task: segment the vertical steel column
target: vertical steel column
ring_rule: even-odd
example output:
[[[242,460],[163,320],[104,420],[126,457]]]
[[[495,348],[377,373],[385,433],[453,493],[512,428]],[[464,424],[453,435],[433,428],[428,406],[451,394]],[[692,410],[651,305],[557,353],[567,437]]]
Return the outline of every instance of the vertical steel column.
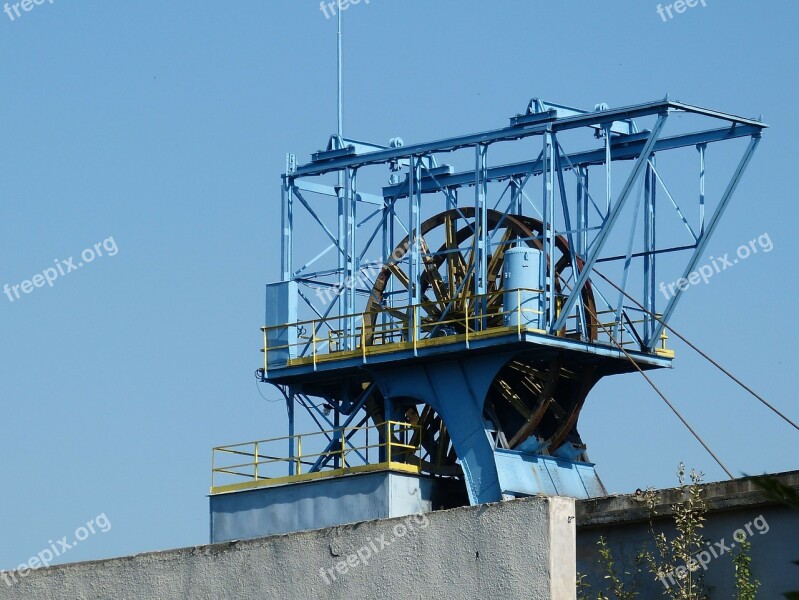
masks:
[[[586,167],[581,166],[577,168],[576,174],[578,178],[577,187],[577,205],[578,233],[576,245],[577,255],[584,260],[588,247],[588,225],[589,219],[588,176],[588,172]]]
[[[414,306],[421,303],[421,288],[420,281],[421,277],[420,260],[420,237],[421,217],[420,213],[421,197],[421,157],[412,156],[410,161],[409,176],[409,192],[408,196],[409,206],[408,220],[409,260],[408,308],[409,330],[409,336],[410,340],[418,339],[419,312]]]
[[[337,131],[340,142],[343,137],[343,59],[342,36],[342,9],[338,13],[337,24],[338,28],[337,35]]]
[[[575,242],[577,256],[584,261],[588,251],[589,206],[590,200],[588,182],[588,168],[583,166],[577,166],[576,173],[578,179],[577,184],[577,238]],[[580,310],[579,313],[583,339],[589,340],[591,334],[585,321],[585,311]],[[574,273],[575,281],[578,275],[575,269]]]
[[[346,332],[346,327],[341,318],[346,312],[345,288],[347,261],[346,250],[347,246],[346,239],[348,233],[346,215],[348,211],[346,198],[343,172],[340,169],[337,174],[338,180],[338,184],[336,188],[338,213],[337,218],[337,268],[338,280],[336,292],[336,301],[337,313],[339,318],[335,323],[335,329]]]
[[[552,327],[557,316],[557,308],[555,292],[555,237],[555,192],[554,183],[556,178],[553,139],[552,133],[548,130],[543,136],[543,162],[542,166],[543,184],[543,209],[542,272],[544,276],[545,283],[544,287],[546,299],[543,311],[546,319],[546,331],[553,333]]]
[[[293,211],[294,183],[292,177],[285,175],[284,181],[281,191],[281,210],[282,232],[281,259],[281,281],[288,281],[292,278],[293,260]]]
[[[486,302],[488,267],[488,227],[487,204],[487,155],[488,145],[478,144],[475,148],[475,244],[474,250],[475,262],[475,295],[479,297],[474,308],[476,314],[485,315]],[[479,330],[484,329],[484,319],[479,319]],[[477,321],[474,327],[478,327]]]
[[[514,177],[510,181],[509,185],[511,189],[511,209],[510,213],[518,216],[522,216],[522,201],[523,197],[518,179]]]
[[[389,261],[394,262],[397,260],[393,253],[396,247],[395,236],[396,202],[396,197],[390,198],[386,206],[388,213],[387,217],[389,221],[386,233],[387,239],[384,245],[385,251],[385,264],[388,265]],[[394,277],[388,278],[388,286],[385,291],[387,296],[384,295],[389,306],[394,306]],[[390,321],[390,317],[386,311],[381,311],[382,320],[384,324]]]
[[[387,265],[390,259],[393,249],[390,245],[390,231],[393,227],[393,212],[392,210],[393,198],[384,198],[382,208],[381,238],[382,252],[381,260],[383,265]]]
[[[699,153],[700,162],[699,163],[699,191],[700,195],[699,200],[699,231],[698,236],[700,237],[704,234],[705,226],[705,155],[707,144],[700,144],[696,146]]]
[[[283,179],[281,210],[282,239],[281,254],[281,280],[285,282],[293,279],[293,217],[294,179],[289,175],[295,171],[295,156],[287,153],[286,160],[286,174]],[[289,465],[288,474],[294,476],[296,467],[294,459],[295,453],[294,431],[295,427],[294,400],[293,390],[290,386],[285,396],[287,411],[289,435],[288,446]],[[295,298],[289,298],[288,302],[296,302]]]
[[[548,276],[548,261],[550,241],[549,237],[550,223],[552,219],[551,210],[554,200],[550,202],[554,190],[550,174],[551,150],[551,140],[550,133],[546,132],[542,137],[543,142],[542,155],[542,215],[541,250],[539,270],[539,289],[543,291],[539,293],[539,327],[548,331],[552,316],[549,309],[554,311],[554,307],[549,303],[548,294],[548,285],[554,287]]]
[[[394,215],[393,217],[393,198],[383,198],[381,234],[382,250],[381,259],[383,266],[387,265],[392,258],[391,254],[393,250],[393,245],[391,247]],[[385,323],[387,318],[386,311],[381,311],[381,323]],[[385,292],[390,293],[391,289],[386,289]],[[388,301],[390,302],[391,298],[389,294]],[[388,278],[390,282],[394,278]]]
[[[346,253],[347,249],[348,225],[345,215],[348,211],[346,191],[342,197],[342,193],[347,185],[348,174],[346,170],[339,169],[337,173],[338,219],[338,286],[337,305],[339,317],[348,313],[347,308],[346,271],[349,258]],[[337,18],[337,133],[335,146],[339,149],[343,147],[343,57],[342,34],[342,12],[340,9]],[[343,345],[346,350],[350,347],[349,329],[347,319],[342,323],[340,318],[335,327],[344,333]]]
[[[557,173],[558,189],[561,202],[561,207],[563,219],[563,225],[567,239],[569,248],[569,260],[575,280],[578,274],[577,256],[567,195],[562,160],[561,147],[555,134],[553,134],[553,162],[554,168]],[[585,319],[585,314],[582,308],[582,299],[580,298],[576,304],[577,308],[576,328],[578,333],[582,337],[587,330]],[[555,235],[554,229],[552,241],[554,247]],[[555,271],[553,266],[553,279],[556,275]],[[553,196],[553,215],[554,213],[554,194]]]
[[[547,249],[549,254],[548,258],[549,274],[548,272],[549,287],[548,292],[549,318],[546,329],[550,332],[554,334],[553,325],[558,315],[556,293],[556,263],[555,259],[556,239],[555,193],[556,165],[556,160],[554,155],[555,147],[553,143],[553,135],[550,133],[544,136],[548,138],[550,150],[549,155],[549,176],[547,181],[548,193],[548,205],[549,217],[547,233],[549,237]]]
[[[446,197],[446,211],[456,208],[458,206],[457,189],[451,190],[447,188],[444,192]]]
[[[346,256],[347,272],[345,281],[346,289],[346,315],[354,315],[356,310],[355,303],[359,269],[356,237],[357,211],[357,170],[347,169],[345,173],[345,196],[347,200],[347,225]],[[357,325],[355,317],[349,316],[346,320],[347,344],[346,349],[352,349],[358,346],[356,334]]]
[[[295,419],[294,392],[290,385],[286,394],[286,398],[288,418],[288,453],[289,463],[288,475],[292,476],[296,474],[295,453],[295,441],[294,437],[295,433]]]
[[[344,436],[343,432],[339,430],[341,425],[340,420],[340,415],[339,406],[337,402],[333,402],[334,418],[334,431],[331,437],[335,440],[340,440]],[[341,465],[340,457],[338,451],[334,455],[334,469],[338,469]],[[340,449],[343,445],[343,444],[339,446]]]
[[[656,288],[656,199],[657,181],[655,173],[655,157],[653,154],[647,165],[645,176],[644,223],[644,309],[649,312],[644,315],[644,340],[651,339],[655,324],[655,319],[650,315],[656,313],[656,298],[655,294]]]
[[[601,229],[594,242],[594,247],[586,261],[580,276],[572,289],[554,329],[558,329],[563,326],[566,317],[575,306],[596,262],[609,238],[611,232],[633,190],[633,186],[642,173],[651,153],[668,117],[668,112],[663,112],[659,116],[649,135],[649,136],[624,185],[619,198],[611,213],[603,222]]]
[[[611,130],[612,124],[608,124],[603,127],[605,135],[605,157],[606,179],[606,211],[605,218],[609,217],[612,201],[612,164],[611,141]]]

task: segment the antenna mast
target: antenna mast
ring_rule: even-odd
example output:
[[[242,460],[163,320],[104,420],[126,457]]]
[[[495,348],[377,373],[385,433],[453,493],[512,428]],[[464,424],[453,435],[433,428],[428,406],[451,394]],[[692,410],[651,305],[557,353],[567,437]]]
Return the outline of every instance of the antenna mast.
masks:
[[[342,18],[342,9],[337,12],[338,22],[337,45],[337,59],[338,63],[337,72],[337,104],[338,108],[337,119],[337,132],[340,144],[342,143],[343,135],[343,89],[342,78],[343,74],[342,39],[342,30],[341,26]]]

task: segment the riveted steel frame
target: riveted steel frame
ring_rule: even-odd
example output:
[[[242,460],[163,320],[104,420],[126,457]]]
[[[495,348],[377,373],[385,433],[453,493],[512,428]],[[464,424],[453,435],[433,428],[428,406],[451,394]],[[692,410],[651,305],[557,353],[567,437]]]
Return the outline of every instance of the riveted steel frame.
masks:
[[[766,125],[759,121],[664,99],[623,108],[582,111],[536,100],[527,114],[514,117],[508,127],[413,145],[384,147],[336,137],[307,164],[297,165],[294,155],[289,155],[281,189],[282,209],[281,279],[333,294],[333,300],[322,307],[302,288],[299,299],[319,318],[315,338],[333,317],[339,317],[346,351],[356,337],[359,302],[369,296],[373,282],[370,273],[397,260],[391,255],[399,240],[407,236],[409,247],[402,259],[408,288],[396,289],[393,276],[383,296],[390,305],[408,308],[409,338],[418,338],[420,314],[411,308],[423,302],[423,275],[432,249],[425,248],[420,232],[423,210],[440,197],[437,210],[461,210],[464,189],[474,187],[474,217],[469,224],[473,231],[472,294],[483,298],[488,290],[488,260],[497,244],[487,226],[490,207],[507,215],[530,215],[541,221],[541,255],[539,309],[545,320],[545,333],[554,336],[568,325],[582,341],[589,339],[581,293],[598,266],[613,262],[623,265],[621,287],[626,290],[630,266],[636,259],[643,259],[642,303],[648,312],[661,313],[664,324],[671,318],[683,292],[679,288],[660,311],[656,294],[658,257],[662,253],[688,252],[684,270],[685,277],[694,270],[751,160]],[[692,146],[699,150],[698,225],[693,228],[657,170],[656,155]],[[748,137],[750,142],[709,218],[705,185],[706,153],[710,145]],[[637,331],[624,311],[622,295],[616,300],[595,290],[614,319],[614,332],[621,337],[625,329],[640,342],[641,352],[653,352],[664,325],[645,315]],[[691,244],[660,246],[656,228],[657,204],[669,200],[692,236]],[[297,211],[320,227],[318,250],[302,265],[294,264]],[[540,136],[540,152],[524,161],[489,165],[489,154],[493,144],[517,143]],[[378,194],[361,193],[358,182],[361,171],[380,165],[395,174],[393,181]],[[692,115],[714,124],[666,136],[661,134],[673,113]],[[557,290],[555,245],[560,236],[567,238],[571,279]],[[560,138],[583,128],[601,141],[595,148],[567,153]],[[474,169],[457,172],[441,162],[446,155],[471,148],[474,153]],[[336,223],[332,225],[317,213],[308,195],[336,200]],[[604,198],[595,198],[590,191],[589,174],[596,166],[599,175],[591,178],[604,186]],[[619,229],[621,216],[635,197],[631,229]],[[334,252],[336,268],[315,270],[315,264]],[[605,247],[611,239],[625,247],[623,255],[606,254]],[[636,229],[643,231],[643,250],[635,253],[633,243]],[[655,119],[651,129],[639,131],[635,119]],[[337,184],[328,186],[315,180],[328,174],[336,174]],[[340,427],[340,406],[334,404],[333,426]],[[533,177],[542,177],[540,195],[530,183]],[[397,210],[400,202],[408,202],[405,221]],[[619,162],[628,165],[619,178],[614,168]],[[614,195],[614,181],[624,182]],[[485,314],[484,307],[475,307],[475,314]]]

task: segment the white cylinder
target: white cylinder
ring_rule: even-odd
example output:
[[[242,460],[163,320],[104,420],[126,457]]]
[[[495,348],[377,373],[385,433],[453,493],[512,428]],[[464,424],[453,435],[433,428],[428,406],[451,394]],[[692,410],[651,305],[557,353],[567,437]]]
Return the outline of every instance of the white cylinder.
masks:
[[[540,260],[541,252],[537,249],[526,247],[517,247],[507,250],[504,255],[503,274],[503,310],[505,314],[504,319],[506,326],[531,326],[539,329],[539,294],[536,290],[539,286]]]

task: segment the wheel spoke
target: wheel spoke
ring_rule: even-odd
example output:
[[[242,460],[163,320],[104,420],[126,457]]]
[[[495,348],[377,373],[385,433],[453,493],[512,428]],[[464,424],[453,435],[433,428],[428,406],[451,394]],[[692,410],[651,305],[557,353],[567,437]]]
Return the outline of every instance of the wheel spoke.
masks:
[[[406,273],[400,268],[399,263],[392,263],[388,265],[388,268],[391,272],[403,286],[407,289],[409,288],[409,279]]]
[[[430,287],[432,288],[437,300],[440,303],[442,312],[446,304],[447,295],[444,289],[444,283],[434,259],[430,254],[430,250],[424,238],[421,236],[420,241],[421,252],[423,253],[423,258],[425,269],[426,280],[430,283]]]
[[[458,240],[458,234],[456,226],[456,220],[450,216],[445,217],[446,238],[445,249],[446,253],[449,296],[450,299],[454,298],[456,292],[466,274],[467,268],[461,252]]]

